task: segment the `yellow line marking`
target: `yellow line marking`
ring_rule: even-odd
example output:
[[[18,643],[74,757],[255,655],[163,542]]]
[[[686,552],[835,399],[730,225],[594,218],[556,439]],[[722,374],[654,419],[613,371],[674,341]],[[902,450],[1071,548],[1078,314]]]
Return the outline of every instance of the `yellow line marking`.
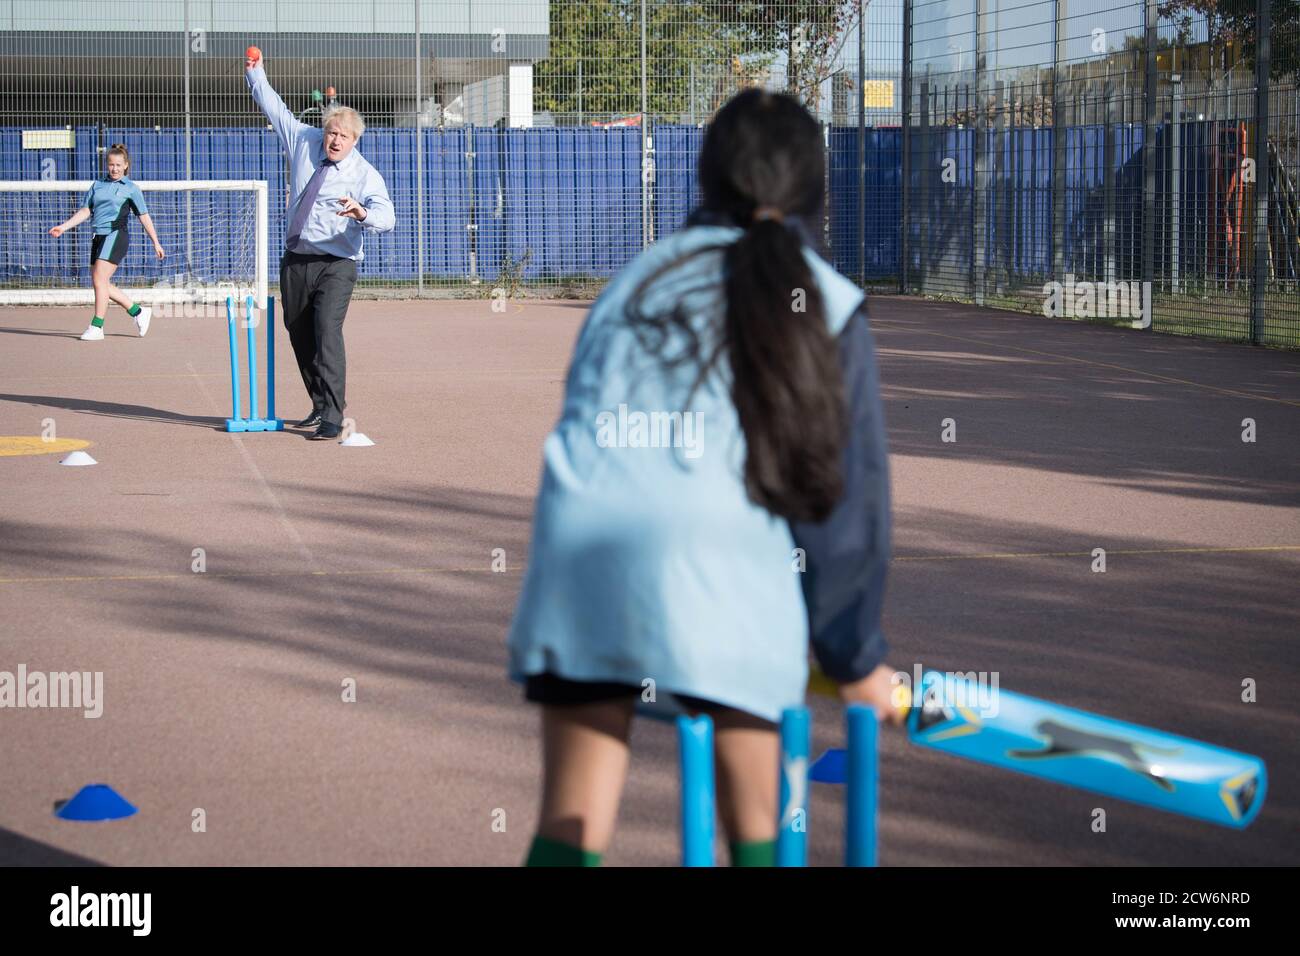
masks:
[[[934,331],[917,329],[894,319],[893,326],[898,329],[950,339],[954,341],[978,344],[996,349],[1004,349],[1063,360],[1096,367],[1120,371],[1163,382],[1183,385],[1236,397],[1300,407],[1300,401],[1277,398],[1210,385],[1163,375],[1145,370],[1073,356],[974,338],[965,337]],[[886,319],[876,324],[888,326],[892,323]]]
[[[0,578],[0,584],[106,581],[152,581],[206,578],[248,578],[294,576],[300,577],[317,576],[321,577],[407,574],[512,573],[522,570],[524,566],[520,565],[498,573],[483,567],[427,567],[326,571],[303,571],[299,570],[228,572],[199,572],[164,574],[57,576]],[[1195,553],[1200,554],[1270,552],[1300,552],[1300,545],[1230,548],[1118,549],[1107,550],[1108,555],[1153,555]],[[1004,553],[957,555],[895,556],[892,560],[897,562],[940,561],[1058,557],[1092,557],[1092,551],[1078,552]]]
[[[300,577],[315,576],[321,577],[402,574],[471,573],[510,573],[522,569],[521,565],[503,572],[494,572],[489,568],[480,567],[466,568],[393,568],[358,570],[322,571],[303,571],[299,570],[232,572],[199,572],[162,574],[60,576],[0,578],[0,584],[42,583],[92,581],[153,581],[210,578],[252,578],[292,576]]]
[[[980,560],[987,559],[1043,558],[1058,557],[1092,557],[1092,551],[1072,552],[1000,553],[896,556],[891,559],[896,562]],[[1107,555],[1130,555],[1199,554],[1226,553],[1281,552],[1291,552],[1300,551],[1300,544],[1287,546],[1273,546],[1222,548],[1119,549],[1106,549]]]
[[[29,456],[69,452],[89,447],[91,442],[87,440],[69,438],[48,440],[38,436],[0,436],[0,457],[9,456]]]

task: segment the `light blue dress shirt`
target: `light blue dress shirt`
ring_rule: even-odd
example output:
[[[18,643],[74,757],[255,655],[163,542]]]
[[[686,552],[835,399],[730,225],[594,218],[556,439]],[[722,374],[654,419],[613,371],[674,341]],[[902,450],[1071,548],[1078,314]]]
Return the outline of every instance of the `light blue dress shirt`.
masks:
[[[684,409],[695,368],[667,373],[623,318],[631,294],[642,280],[691,251],[736,240],[741,230],[699,226],[681,230],[638,255],[611,281],[592,308],[576,343],[560,420],[544,442],[542,476],[526,573],[508,641],[510,676],[517,681],[547,671],[569,680],[621,682],[639,686],[653,678],[658,692],[700,697],[777,722],[783,709],[803,702],[808,670],[809,625],[790,525],[749,500],[744,483],[745,439],[730,395],[727,369],[710,377]],[[722,280],[720,253],[668,271],[641,300],[650,311],[674,300],[684,305],[708,353]],[[698,448],[612,446],[602,439],[599,423],[625,414],[629,412],[699,412]],[[823,298],[825,321],[836,336],[863,300],[863,292],[812,251],[804,251]],[[661,351],[675,355],[685,342],[675,331]]]
[[[327,174],[304,226],[297,251],[308,254],[328,254],[360,261],[364,258],[363,239],[365,232],[381,233],[391,231],[395,225],[395,211],[382,177],[354,146],[346,158]],[[246,79],[255,101],[267,116],[290,157],[290,201],[285,223],[292,222],[302,195],[313,175],[326,158],[322,130],[299,122],[271,86],[261,64],[246,72]],[[350,196],[368,211],[363,222],[337,215],[341,207],[338,200]]]

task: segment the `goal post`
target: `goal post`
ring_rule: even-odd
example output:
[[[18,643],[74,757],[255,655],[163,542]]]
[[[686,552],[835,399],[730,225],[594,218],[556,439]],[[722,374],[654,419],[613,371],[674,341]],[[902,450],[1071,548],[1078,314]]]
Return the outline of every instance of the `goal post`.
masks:
[[[265,310],[268,293],[268,183],[259,180],[137,180],[167,258],[160,261],[138,221],[128,224],[131,245],[113,282],[143,304],[240,301],[252,294],[258,309]],[[95,301],[90,280],[89,244],[93,229],[88,221],[54,239],[48,230],[76,213],[93,182],[89,180],[25,180],[0,182],[0,226],[7,238],[0,248],[0,304],[86,304]]]

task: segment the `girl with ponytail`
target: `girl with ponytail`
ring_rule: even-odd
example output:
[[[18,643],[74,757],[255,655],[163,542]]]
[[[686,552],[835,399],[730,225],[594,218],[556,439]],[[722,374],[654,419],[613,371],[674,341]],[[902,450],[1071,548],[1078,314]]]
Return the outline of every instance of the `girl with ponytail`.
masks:
[[[103,341],[108,302],[118,303],[132,317],[140,336],[147,335],[153,311],[135,302],[111,281],[125,257],[129,243],[129,219],[132,212],[139,218],[159,260],[166,258],[160,243],[142,191],[129,177],[130,155],[125,144],[115,142],[106,153],[106,175],[92,182],[81,206],[73,216],[49,230],[49,235],[57,238],[87,220],[92,220],[93,232],[89,251],[91,279],[94,292],[94,312],[90,324],[79,338],[84,341]]]
[[[595,865],[610,842],[628,762],[628,737],[634,712],[706,712],[715,722],[718,807],[736,865],[772,865],[776,834],[780,712],[804,702],[809,647],[846,702],[870,703],[883,721],[898,722],[881,621],[890,529],[885,437],[875,359],[862,291],[816,253],[812,236],[823,209],[824,155],[820,127],[796,99],[750,88],[722,107],[707,132],[698,164],[703,201],[683,229],[643,252],[612,280],[594,305],[576,343],[560,420],[547,438],[529,564],[509,638],[510,675],[541,708],[544,773],[542,804],[529,864]]]

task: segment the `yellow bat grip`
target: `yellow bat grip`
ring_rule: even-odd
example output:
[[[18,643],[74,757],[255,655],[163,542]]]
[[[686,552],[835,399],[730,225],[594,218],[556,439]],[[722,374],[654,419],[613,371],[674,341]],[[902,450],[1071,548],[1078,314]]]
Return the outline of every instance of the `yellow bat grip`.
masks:
[[[810,665],[807,693],[839,699],[839,684],[827,676],[814,664]],[[910,709],[912,701],[911,691],[907,686],[900,684],[895,687],[893,693],[895,706],[899,708],[905,716]]]
[[[811,665],[810,669],[807,689],[809,694],[816,694],[834,698],[838,698],[838,684],[823,673],[816,665]]]

